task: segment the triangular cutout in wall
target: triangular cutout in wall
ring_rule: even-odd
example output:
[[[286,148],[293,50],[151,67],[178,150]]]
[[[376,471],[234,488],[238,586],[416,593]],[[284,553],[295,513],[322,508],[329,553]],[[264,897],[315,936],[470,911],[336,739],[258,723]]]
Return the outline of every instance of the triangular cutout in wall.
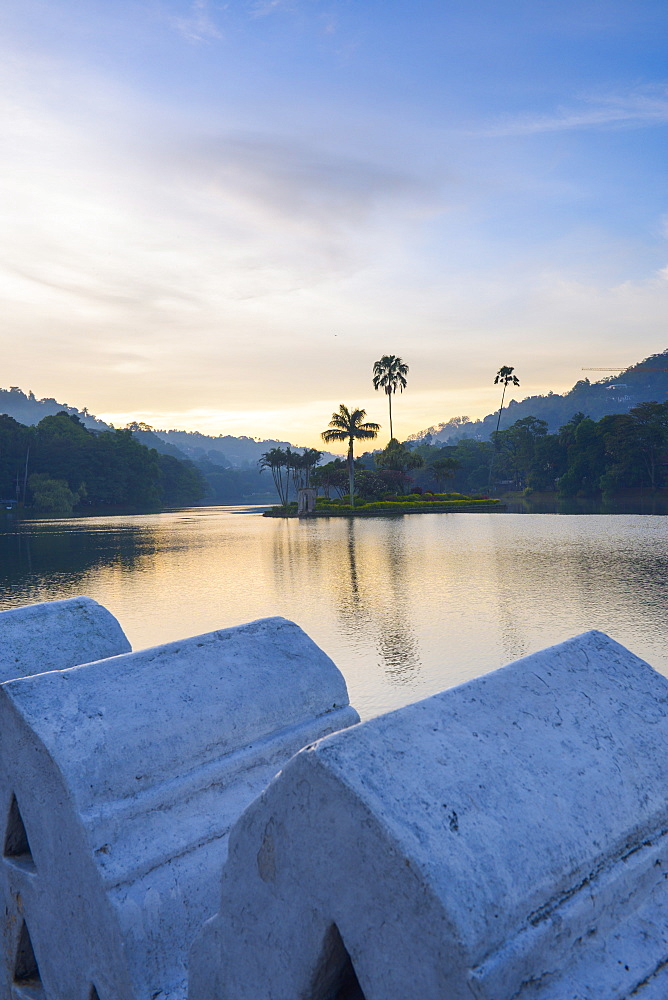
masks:
[[[20,988],[19,995],[27,1000],[42,1000],[44,993],[39,969],[27,926],[24,920],[22,925],[16,954],[14,972],[14,982],[16,987]]]
[[[29,870],[34,870],[35,866],[25,827],[15,794],[13,794],[8,816],[4,846],[4,857]]]
[[[336,924],[332,924],[326,934],[317,968],[310,991],[311,1000],[365,1000],[363,993],[350,957]]]

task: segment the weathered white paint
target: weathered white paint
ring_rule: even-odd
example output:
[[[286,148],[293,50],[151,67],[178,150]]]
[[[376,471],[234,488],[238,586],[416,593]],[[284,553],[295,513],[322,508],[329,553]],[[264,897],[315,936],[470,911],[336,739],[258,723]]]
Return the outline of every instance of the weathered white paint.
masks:
[[[357,721],[357,714],[349,707],[345,681],[331,660],[293,623],[277,617],[62,671],[10,681],[0,687],[0,815],[9,817],[13,832],[0,869],[5,919],[0,997],[10,997],[23,936],[19,973],[32,965],[22,924],[25,919],[41,980],[37,996],[52,1000],[160,1000],[184,997],[187,951],[198,928],[216,910],[229,826],[292,755],[314,739]]]
[[[131,647],[118,622],[108,610],[90,598],[81,596],[70,599],[39,603],[0,612],[0,682],[52,670],[58,670],[129,652]]]
[[[219,914],[205,925],[191,952],[189,1000],[563,1000],[666,1000],[668,989],[668,680],[608,637],[592,631],[424,701],[327,738],[300,752],[239,820],[231,832]]]

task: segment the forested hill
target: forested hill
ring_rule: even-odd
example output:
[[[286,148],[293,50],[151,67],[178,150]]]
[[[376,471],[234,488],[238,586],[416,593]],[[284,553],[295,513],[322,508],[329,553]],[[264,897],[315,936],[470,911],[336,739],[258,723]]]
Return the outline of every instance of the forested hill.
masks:
[[[153,501],[172,505],[196,501],[203,491],[189,482],[190,477],[200,484],[202,476],[205,483],[204,502],[220,504],[253,503],[274,503],[278,500],[270,474],[259,471],[258,464],[262,454],[275,448],[299,449],[285,441],[259,440],[245,436],[220,435],[216,436],[177,430],[158,430],[145,423],[133,422],[121,433],[91,414],[86,408],[80,410],[51,398],[37,399],[32,392],[25,393],[18,386],[0,390],[0,499],[19,494],[31,502],[31,493],[22,462],[16,455],[2,454],[2,432],[9,433],[14,421],[23,426],[35,427],[48,418],[65,413],[72,418],[74,426],[105,437],[98,448],[88,440],[88,447],[100,451],[110,440],[127,442],[128,437],[139,445],[159,454],[160,483],[148,489]],[[139,496],[121,494],[102,488],[96,479],[88,497],[77,502],[73,492],[69,500],[77,505],[108,502],[112,493],[117,502],[136,505],[146,502]],[[92,477],[79,470],[75,467],[57,475],[72,484],[79,474],[83,481]],[[25,455],[29,438],[13,430],[10,435],[16,439],[17,449]],[[177,470],[186,482],[175,483]],[[50,465],[46,462],[43,469],[53,475]],[[43,428],[38,435],[41,441],[44,437]],[[3,423],[2,413],[7,415],[7,422]],[[187,469],[192,462],[196,469]]]
[[[0,499],[4,504],[22,504],[36,511],[70,513],[75,509],[114,507],[135,509],[190,505],[202,501],[208,489],[200,471],[191,463],[147,447],[136,440],[130,430],[90,431],[77,416],[62,412],[44,417],[37,425],[26,425],[5,414],[0,415]]]
[[[273,440],[259,440],[246,436],[219,435],[215,436],[179,430],[157,430],[146,424],[136,422],[128,425],[136,439],[147,446],[180,459],[189,459],[193,461],[209,461],[220,467],[257,470],[257,464],[262,454],[276,447],[296,447],[288,442]],[[59,402],[53,398],[36,398],[32,391],[26,393],[16,386],[5,389],[0,388],[0,414],[6,414],[23,425],[36,425],[45,417],[63,412],[77,417],[87,429],[97,431],[110,431],[112,427],[89,412],[86,407],[81,409]]]
[[[58,402],[53,398],[47,398],[37,399],[31,390],[27,394],[17,387],[11,387],[7,389],[0,388],[0,414],[7,414],[20,423],[26,425],[34,425],[40,422],[44,417],[55,415],[62,412],[78,417],[85,427],[91,430],[108,431],[110,426],[89,413],[85,407],[81,410],[67,404]]]
[[[502,419],[502,427],[506,427],[518,420],[531,416],[546,421],[549,433],[554,433],[577,413],[581,413],[595,421],[606,415],[624,413],[641,403],[650,401],[665,402],[668,398],[668,349],[649,357],[619,374],[596,381],[585,378],[577,382],[569,392],[563,394],[549,393],[545,395],[529,396],[520,401],[510,400]],[[411,435],[408,440],[419,442],[425,440],[441,444],[452,443],[465,438],[487,440],[496,428],[498,410],[482,419],[472,421],[465,417],[456,417]]]

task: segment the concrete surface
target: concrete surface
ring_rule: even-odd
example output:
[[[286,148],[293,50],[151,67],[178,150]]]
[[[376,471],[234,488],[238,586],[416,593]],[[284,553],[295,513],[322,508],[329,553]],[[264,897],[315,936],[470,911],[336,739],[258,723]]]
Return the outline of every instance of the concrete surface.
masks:
[[[329,737],[300,752],[249,807],[231,831],[218,915],[206,924],[195,942],[190,959],[189,1000],[623,1000],[666,1000],[668,988],[668,680],[603,633],[589,632],[429,699]]]
[[[81,596],[69,599],[39,603],[0,612],[0,682],[52,670],[62,669],[128,652],[132,649],[117,620],[108,610],[90,598]]]
[[[331,660],[295,624],[276,617],[61,671],[12,680],[0,686],[0,815],[7,817],[0,889],[4,908],[0,996],[49,1000],[177,1000],[185,995],[187,953],[197,929],[216,910],[229,826],[295,752],[318,737],[357,721],[357,714],[349,707],[345,681]]]

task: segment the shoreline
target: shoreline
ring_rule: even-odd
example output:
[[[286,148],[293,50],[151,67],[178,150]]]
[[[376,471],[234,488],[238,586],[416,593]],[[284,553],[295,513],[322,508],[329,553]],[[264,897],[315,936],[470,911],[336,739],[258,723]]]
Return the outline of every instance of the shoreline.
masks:
[[[473,501],[468,502],[444,501],[437,503],[391,503],[379,509],[380,505],[368,505],[374,509],[344,507],[337,510],[334,504],[329,509],[300,514],[294,509],[274,507],[264,512],[262,517],[273,517],[311,519],[334,517],[351,517],[400,516],[408,514],[444,513],[506,511],[506,505],[503,501],[497,500]]]

